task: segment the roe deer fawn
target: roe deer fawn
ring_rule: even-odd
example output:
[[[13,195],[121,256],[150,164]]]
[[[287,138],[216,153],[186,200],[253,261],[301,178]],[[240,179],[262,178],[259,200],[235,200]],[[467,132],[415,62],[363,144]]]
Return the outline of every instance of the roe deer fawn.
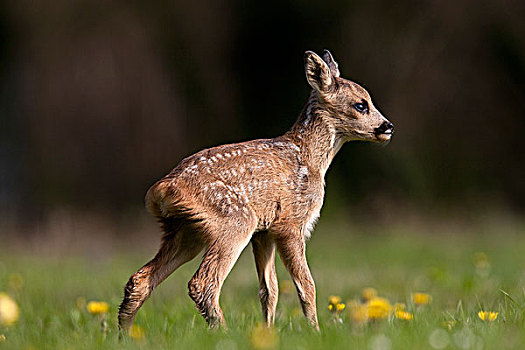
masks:
[[[308,101],[291,130],[276,138],[256,140],[206,149],[186,158],[174,169],[150,188],[145,197],[147,209],[159,220],[163,233],[161,247],[155,257],[131,276],[125,287],[123,300],[119,309],[119,326],[121,330],[129,330],[139,309],[155,288],[175,270],[205,249],[201,264],[188,284],[189,295],[210,327],[224,326],[224,318],[219,303],[219,295],[224,281],[244,248],[251,242],[259,280],[259,296],[265,321],[269,325],[273,324],[278,296],[278,288],[274,262],[276,248],[295,285],[303,311],[308,321],[318,330],[315,287],[305,256],[305,244],[319,215],[324,196],[325,174],[334,156],[346,141],[361,140],[384,143],[389,141],[393,133],[393,125],[375,108],[367,91],[357,84],[340,77],[338,66],[329,51],[325,50],[322,58],[310,51],[305,52],[305,68],[307,80],[312,88]]]

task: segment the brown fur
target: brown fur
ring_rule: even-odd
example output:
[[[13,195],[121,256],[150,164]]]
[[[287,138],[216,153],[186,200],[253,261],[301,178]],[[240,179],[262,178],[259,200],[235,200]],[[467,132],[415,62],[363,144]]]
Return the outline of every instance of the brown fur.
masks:
[[[389,122],[374,107],[367,91],[357,84],[339,77],[339,69],[329,52],[325,51],[322,59],[313,52],[305,52],[305,67],[307,79],[313,89],[304,109],[290,131],[273,139],[263,139],[205,149],[185,159],[174,169],[150,188],[146,196],[147,209],[160,221],[164,235],[160,250],[154,258],[131,276],[125,288],[124,298],[119,310],[119,327],[124,330],[129,329],[139,308],[150,295],[154,288],[176,269],[205,249],[201,265],[188,284],[189,294],[199,310],[211,327],[224,326],[224,318],[219,303],[220,290],[225,279],[244,248],[251,242],[260,284],[259,295],[265,320],[268,325],[273,324],[278,296],[278,289],[274,261],[276,248],[293,280],[306,318],[314,327],[318,328],[315,297],[315,286],[305,257],[305,244],[318,217],[324,199],[324,176],[333,158],[344,142],[352,140],[365,140],[382,143],[389,140],[393,129],[390,123],[387,132],[377,132],[380,126]],[[357,111],[356,104],[365,101],[369,105],[366,113]]]

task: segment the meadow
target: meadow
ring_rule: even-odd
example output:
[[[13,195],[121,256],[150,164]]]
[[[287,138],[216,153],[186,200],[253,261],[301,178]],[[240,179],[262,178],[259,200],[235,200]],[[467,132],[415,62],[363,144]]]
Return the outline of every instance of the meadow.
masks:
[[[289,349],[520,349],[525,347],[525,228],[522,223],[492,223],[488,220],[478,225],[404,225],[400,224],[354,227],[322,220],[308,245],[308,260],[316,283],[320,334],[311,329],[304,320],[294,288],[281,262],[277,262],[280,294],[275,327],[269,330],[260,325],[262,318],[257,294],[258,286],[251,248],[246,249],[226,281],[220,298],[229,330],[209,330],[187,295],[187,283],[198,265],[198,259],[183,266],[162,284],[139,312],[133,335],[119,341],[116,316],[124,284],[132,273],[153,255],[158,237],[154,236],[152,244],[110,253],[68,254],[37,254],[18,248],[0,250],[0,289],[18,304],[20,318],[11,325],[0,325],[0,349],[197,349],[270,349],[274,348]],[[108,310],[90,310],[88,306],[91,301],[107,302]],[[371,300],[375,300],[376,309],[371,310]]]

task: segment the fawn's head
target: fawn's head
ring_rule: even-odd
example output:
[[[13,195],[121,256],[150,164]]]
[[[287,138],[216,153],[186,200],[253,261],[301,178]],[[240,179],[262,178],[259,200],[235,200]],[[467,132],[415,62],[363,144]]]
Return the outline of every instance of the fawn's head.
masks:
[[[382,143],[390,141],[395,126],[385,118],[375,107],[368,92],[358,84],[340,77],[338,66],[329,51],[325,50],[322,58],[310,51],[305,52],[305,69],[308,82],[314,90],[320,107],[326,111],[330,122],[341,137],[346,140],[362,140]]]

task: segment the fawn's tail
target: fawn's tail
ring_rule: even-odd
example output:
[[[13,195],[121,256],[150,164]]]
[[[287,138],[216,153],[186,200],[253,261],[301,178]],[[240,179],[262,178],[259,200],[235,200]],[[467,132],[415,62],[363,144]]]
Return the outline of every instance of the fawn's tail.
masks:
[[[170,207],[174,208],[173,207],[174,203],[177,199],[173,189],[168,182],[160,180],[156,183],[150,187],[146,194],[145,199],[145,204],[148,211],[155,217],[159,219],[165,218],[170,216]]]
[[[200,220],[196,218],[192,210],[184,206],[181,202],[180,193],[177,188],[176,189],[170,181],[161,180],[152,186],[151,186],[145,197],[145,202],[147,210],[155,217],[157,218],[163,232],[163,240],[167,240],[173,238],[184,222],[185,223],[194,223],[200,221]]]

